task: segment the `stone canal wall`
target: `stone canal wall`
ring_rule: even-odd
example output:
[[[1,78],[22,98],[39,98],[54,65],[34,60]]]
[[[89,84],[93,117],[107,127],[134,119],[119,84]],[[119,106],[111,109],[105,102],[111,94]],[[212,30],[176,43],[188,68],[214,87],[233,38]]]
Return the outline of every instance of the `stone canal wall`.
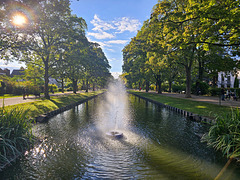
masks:
[[[211,124],[215,122],[214,119],[207,117],[192,113],[193,112],[189,112],[175,107],[167,105],[163,103],[147,98],[139,95],[132,92],[127,92],[130,94],[132,94],[140,98],[153,103],[156,104],[160,105],[168,109],[176,112],[190,119],[191,120],[198,122],[204,122],[211,123]]]

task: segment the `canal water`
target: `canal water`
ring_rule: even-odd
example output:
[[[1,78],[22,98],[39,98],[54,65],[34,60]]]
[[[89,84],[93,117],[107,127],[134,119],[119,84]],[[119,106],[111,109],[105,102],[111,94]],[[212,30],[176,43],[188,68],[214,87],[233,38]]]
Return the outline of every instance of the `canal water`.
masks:
[[[163,107],[156,105],[132,95],[127,95],[123,87],[119,82],[109,87],[108,92],[70,110],[62,113],[50,119],[48,123],[42,124],[38,124],[34,127],[33,132],[37,137],[43,139],[43,142],[37,145],[24,156],[11,166],[0,172],[0,179],[111,179],[133,179],[188,180],[202,180],[213,179],[218,173],[227,161],[221,154],[216,152],[200,141],[200,137],[206,130],[206,126],[191,121],[180,115]],[[236,163],[232,163],[221,179],[235,180],[240,179],[240,168]],[[112,130],[116,130],[122,132],[125,136],[121,139],[114,139],[106,136],[106,133]]]

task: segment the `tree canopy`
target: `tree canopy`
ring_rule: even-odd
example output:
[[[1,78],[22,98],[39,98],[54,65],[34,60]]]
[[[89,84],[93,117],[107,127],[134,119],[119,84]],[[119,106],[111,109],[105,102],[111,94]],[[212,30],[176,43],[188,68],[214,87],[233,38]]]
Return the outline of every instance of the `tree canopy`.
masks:
[[[135,74],[134,66],[139,63],[144,64],[147,69],[142,74],[139,70],[138,78],[142,77],[145,72],[151,72],[155,79],[151,79],[152,83],[156,82],[159,88],[157,93],[161,93],[161,83],[168,82],[170,89],[173,81],[175,84],[178,76],[185,76],[186,97],[191,97],[192,76],[195,75],[194,70],[197,66],[198,72],[198,81],[202,81],[208,77],[208,81],[213,81],[218,71],[233,71],[238,65],[237,61],[239,53],[240,34],[239,27],[240,23],[239,18],[240,13],[239,6],[239,2],[234,0],[219,1],[211,0],[161,0],[153,8],[150,18],[144,23],[142,28],[138,33],[123,50],[123,57],[124,61],[123,70],[125,76],[129,83],[133,83],[133,78],[128,75]],[[139,58],[143,52],[147,55],[143,60]]]
[[[23,0],[21,1],[16,0],[12,1],[3,1],[0,13],[1,32],[0,49],[2,59],[9,61],[14,59],[20,61],[25,62],[28,67],[36,66],[42,70],[44,74],[44,94],[46,98],[50,98],[48,86],[50,77],[54,77],[58,79],[71,79],[74,83],[74,90],[76,93],[78,79],[86,79],[86,73],[90,74],[96,67],[92,65],[103,64],[97,71],[103,71],[97,74],[105,74],[105,82],[109,74],[109,69],[110,67],[106,58],[100,58],[101,54],[95,55],[93,58],[89,49],[92,49],[92,45],[86,38],[85,33],[87,25],[84,19],[71,14],[70,4],[70,0],[55,0],[49,1],[39,0],[35,1],[31,0]],[[14,18],[24,19],[19,23],[14,22]]]

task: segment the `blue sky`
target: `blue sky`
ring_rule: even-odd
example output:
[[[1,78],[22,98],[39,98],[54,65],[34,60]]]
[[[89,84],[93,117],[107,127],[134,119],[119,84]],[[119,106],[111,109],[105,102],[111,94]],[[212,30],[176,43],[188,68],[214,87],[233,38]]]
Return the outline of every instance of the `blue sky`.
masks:
[[[144,21],[150,17],[151,11],[153,7],[157,2],[157,0],[78,0],[72,0],[73,1],[71,4],[72,14],[76,14],[79,18],[80,17],[84,18],[88,26],[88,29],[86,33],[87,36],[90,41],[99,43],[110,63],[111,67],[111,72],[122,72],[122,50],[127,43],[130,42],[131,38],[135,36],[137,32],[141,27]],[[0,68],[18,69],[19,67],[23,65],[15,63],[10,63],[5,66],[3,62],[0,62]]]
[[[78,17],[82,17],[87,21],[88,29],[86,34],[89,40],[94,42],[98,42],[101,46],[110,63],[111,67],[111,72],[122,72],[122,50],[126,44],[130,42],[131,38],[135,36],[137,32],[141,28],[144,21],[150,17],[151,11],[154,5],[157,4],[157,0],[78,0],[80,1],[73,0],[72,5],[71,3],[72,14],[76,14]]]

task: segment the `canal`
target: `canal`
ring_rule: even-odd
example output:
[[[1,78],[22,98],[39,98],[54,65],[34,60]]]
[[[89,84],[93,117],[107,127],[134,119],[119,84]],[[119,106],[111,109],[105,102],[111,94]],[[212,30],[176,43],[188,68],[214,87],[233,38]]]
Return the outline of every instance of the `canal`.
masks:
[[[33,134],[44,141],[37,145],[11,166],[7,167],[3,172],[0,172],[0,179],[161,179],[165,180],[180,179],[200,179],[205,180],[214,178],[225,164],[226,160],[221,154],[216,152],[200,141],[200,136],[207,130],[204,125],[191,121],[182,116],[160,106],[141,99],[132,95],[127,95],[124,88],[120,85],[110,87],[108,92],[74,108],[64,112],[50,119],[47,123],[41,124],[37,124],[33,129]],[[235,180],[240,179],[240,167],[233,163],[224,174],[223,179]],[[120,139],[110,138],[105,134],[112,130],[117,130],[123,133],[124,137]]]

